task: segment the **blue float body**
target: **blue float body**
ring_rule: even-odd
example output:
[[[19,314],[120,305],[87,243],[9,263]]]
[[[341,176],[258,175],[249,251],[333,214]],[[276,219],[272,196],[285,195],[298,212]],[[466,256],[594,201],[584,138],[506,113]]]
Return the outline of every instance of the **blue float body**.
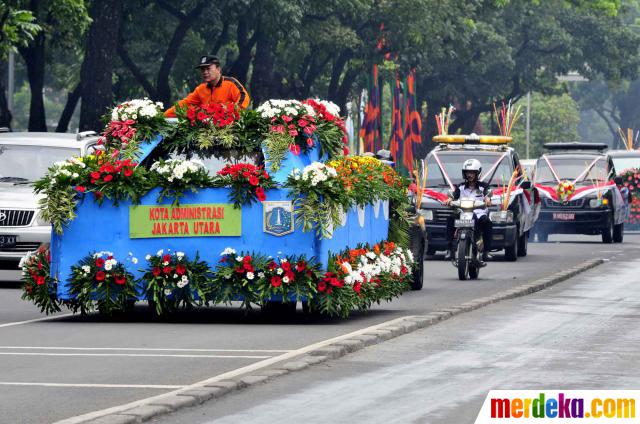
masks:
[[[335,230],[331,239],[320,239],[312,232],[303,232],[298,228],[291,234],[276,236],[263,232],[263,205],[259,202],[242,208],[242,235],[238,237],[220,236],[150,238],[130,239],[129,234],[129,201],[121,201],[117,207],[107,198],[101,206],[93,201],[92,195],[87,195],[77,206],[77,216],[65,227],[62,236],[52,232],[52,275],[59,281],[57,293],[59,299],[66,300],[71,298],[68,281],[71,275],[71,268],[90,252],[109,251],[137,278],[142,276],[142,269],[148,267],[144,257],[148,254],[153,255],[160,250],[182,251],[190,258],[195,258],[196,253],[213,268],[219,263],[221,252],[228,246],[239,252],[253,252],[271,256],[304,255],[317,258],[326,270],[330,252],[336,253],[348,247],[353,247],[362,243],[375,243],[388,239],[388,202],[378,202],[359,209],[355,207],[347,212],[345,225]],[[207,188],[194,193],[188,192],[181,200],[180,205],[220,203],[233,203],[228,200],[229,188]],[[276,181],[283,182],[293,167],[302,168],[318,157],[317,149],[313,149],[310,155],[304,154],[297,156],[289,154],[278,172],[271,174]],[[287,189],[279,188],[266,191],[267,201],[289,201]],[[157,205],[158,189],[154,189],[141,198],[141,205]],[[172,199],[165,199],[161,204],[170,205]],[[134,256],[139,262],[135,265],[129,260]],[[142,291],[139,287],[138,292],[142,299]]]

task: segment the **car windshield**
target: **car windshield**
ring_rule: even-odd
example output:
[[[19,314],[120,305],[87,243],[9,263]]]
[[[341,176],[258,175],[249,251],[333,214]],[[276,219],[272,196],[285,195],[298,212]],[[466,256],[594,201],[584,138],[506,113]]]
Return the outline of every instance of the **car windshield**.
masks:
[[[72,148],[48,146],[0,144],[0,182],[25,182],[37,180],[45,174],[48,168],[56,162],[65,160],[73,156],[79,156],[81,152],[79,148]]]
[[[619,157],[613,157],[613,161],[615,169],[619,173],[625,170],[630,169],[636,169],[640,168],[640,156],[632,156],[626,157],[623,156]]]
[[[503,184],[507,184],[513,172],[509,155],[505,155],[500,161],[503,153],[499,152],[487,152],[461,151],[459,152],[439,152],[433,154],[437,154],[447,174],[453,184],[458,184],[462,182],[462,165],[468,159],[476,159],[480,161],[483,171],[480,179],[494,186]],[[427,180],[427,187],[448,187],[446,179],[437,163],[434,155],[430,155],[427,160],[428,171]],[[493,166],[500,160],[496,168],[492,170]],[[491,171],[491,175],[486,174]]]
[[[552,170],[546,160],[542,158],[538,161],[537,168],[536,183],[558,183],[557,179],[554,175],[553,170],[557,175],[558,179],[573,181],[582,175],[593,162],[595,158],[591,157],[573,158],[575,157],[549,157],[547,158],[553,169]],[[587,174],[575,183],[588,183],[595,180],[600,181],[606,180],[608,175],[606,161],[603,157],[599,157],[597,161],[591,168]]]

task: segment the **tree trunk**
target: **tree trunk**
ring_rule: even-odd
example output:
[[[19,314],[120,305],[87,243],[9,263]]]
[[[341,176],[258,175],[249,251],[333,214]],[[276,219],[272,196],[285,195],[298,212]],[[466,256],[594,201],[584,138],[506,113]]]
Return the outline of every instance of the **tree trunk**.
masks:
[[[19,50],[21,55],[25,61],[30,88],[30,105],[28,127],[28,131],[47,132],[43,93],[44,87],[45,65],[45,40],[44,35],[41,31],[30,46]]]
[[[261,32],[258,37],[256,53],[254,62],[253,75],[251,82],[251,94],[255,105],[271,98],[280,91],[279,82],[274,77],[274,58],[273,53],[275,44],[271,37],[263,32]]]
[[[162,63],[158,72],[156,83],[156,94],[157,100],[169,105],[171,98],[171,91],[169,83],[169,78],[171,71],[179,52],[182,44],[187,33],[197,18],[202,12],[207,2],[203,1],[198,4],[191,12],[181,17],[179,23],[174,32],[168,47],[163,58]]]
[[[8,107],[8,100],[6,96],[5,90],[7,89],[4,84],[7,79],[7,62],[3,61],[0,61],[0,127],[11,128],[11,124],[12,116],[11,112]]]
[[[228,74],[237,79],[246,86],[247,85],[248,73],[251,64],[252,56],[252,51],[257,41],[257,32],[248,40],[248,34],[247,23],[245,19],[241,19],[238,23],[237,32],[237,43],[239,51],[238,57],[228,69]]]
[[[100,131],[102,128],[101,117],[111,105],[113,100],[112,85],[113,64],[116,54],[116,47],[122,14],[122,0],[103,0],[92,3],[90,14],[93,21],[88,34],[85,52],[85,57],[81,70],[81,94],[82,100],[80,118],[80,131],[91,130]]]
[[[79,83],[68,95],[67,101],[64,108],[58,123],[56,130],[56,132],[63,133],[68,132],[69,123],[72,117],[78,102],[80,98],[81,91],[81,87]]]

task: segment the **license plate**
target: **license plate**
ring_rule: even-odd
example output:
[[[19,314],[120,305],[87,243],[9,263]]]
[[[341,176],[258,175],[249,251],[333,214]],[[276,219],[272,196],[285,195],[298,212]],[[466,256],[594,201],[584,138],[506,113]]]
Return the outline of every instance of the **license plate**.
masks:
[[[557,213],[553,213],[553,218],[554,220],[565,221],[575,220],[575,213],[567,213],[555,212]]]
[[[0,247],[14,247],[16,243],[16,240],[17,236],[13,235],[0,235]]]
[[[456,219],[454,225],[457,228],[462,228],[473,227],[474,225],[474,221],[472,220],[470,220]]]

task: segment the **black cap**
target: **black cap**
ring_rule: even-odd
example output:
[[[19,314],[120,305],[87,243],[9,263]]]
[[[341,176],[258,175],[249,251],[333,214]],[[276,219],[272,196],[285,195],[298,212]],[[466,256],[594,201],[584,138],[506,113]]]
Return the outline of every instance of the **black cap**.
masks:
[[[205,66],[209,66],[214,64],[216,65],[220,65],[220,61],[218,57],[213,55],[203,55],[205,56],[201,56],[199,63],[195,68],[199,68]]]

